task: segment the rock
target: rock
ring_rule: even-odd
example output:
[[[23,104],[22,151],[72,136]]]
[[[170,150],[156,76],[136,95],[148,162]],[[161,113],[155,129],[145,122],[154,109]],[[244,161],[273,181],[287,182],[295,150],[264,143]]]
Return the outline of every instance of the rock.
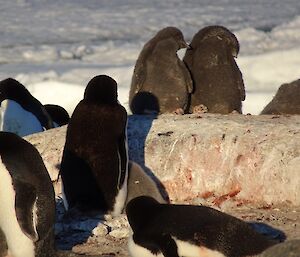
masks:
[[[56,196],[59,196],[61,193],[61,181],[58,177],[59,168],[61,161],[64,146],[65,142],[66,126],[65,126],[54,129],[47,130],[41,133],[36,133],[25,137],[26,141],[27,140],[37,148],[42,157],[51,179],[52,180]]]
[[[113,219],[103,221],[105,222],[103,223],[109,227],[111,231],[122,228],[128,228],[129,226],[128,219],[127,221],[127,216],[124,214],[122,214],[118,216],[113,218]]]
[[[300,178],[299,174],[300,160],[300,116],[257,116],[233,114],[227,115],[209,114],[193,115],[162,115],[158,117],[135,115],[129,116],[128,127],[128,135],[129,155],[130,159],[147,168],[162,182],[172,202],[190,202],[197,198],[204,199],[208,202],[218,206],[226,202],[231,202],[237,205],[245,203],[266,206],[284,204],[294,206],[300,206]],[[43,158],[53,181],[57,178],[58,169],[64,144],[66,127],[62,127],[29,136],[25,138],[36,146]],[[59,181],[56,185],[56,194],[60,193]]]
[[[122,229],[117,229],[110,232],[109,235],[116,238],[127,238],[129,236],[130,232],[129,228],[120,228]]]
[[[276,245],[268,249],[258,256],[261,257],[299,257],[300,255],[300,239],[296,239],[298,240],[293,240],[287,241],[283,243]]]
[[[92,230],[92,234],[96,236],[104,236],[108,234],[109,232],[108,227],[102,223],[99,223],[97,227]]]

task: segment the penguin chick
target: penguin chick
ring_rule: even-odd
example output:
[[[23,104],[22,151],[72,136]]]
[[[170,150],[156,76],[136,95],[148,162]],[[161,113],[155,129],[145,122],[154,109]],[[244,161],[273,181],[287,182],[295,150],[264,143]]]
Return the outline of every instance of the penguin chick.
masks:
[[[60,170],[63,187],[63,196],[66,209],[77,208],[84,212],[93,211],[99,211],[116,215],[120,214],[124,206],[127,193],[128,157],[126,129],[127,123],[127,114],[125,108],[117,101],[117,83],[111,77],[104,75],[100,75],[93,78],[88,84],[85,90],[84,98],[76,107],[70,119],[67,130],[66,137],[66,142],[64,148]]]
[[[236,111],[242,114],[242,104],[241,102],[245,100],[245,90],[242,75],[234,59],[237,55],[239,51],[239,44],[235,35],[226,28],[221,26],[209,26],[202,29],[197,33],[194,36],[190,45],[192,47],[187,50],[183,60],[191,73],[194,85],[194,90],[191,95],[190,113],[194,108],[200,105],[205,105],[210,113],[216,113],[227,114]]]
[[[130,108],[133,114],[161,113],[172,112],[180,108],[184,111],[187,110],[189,98],[188,95],[192,91],[193,87],[191,78],[189,72],[183,62],[178,58],[177,53],[179,49],[188,47],[180,30],[174,27],[167,27],[157,32],[157,33],[154,37],[145,44],[138,58],[134,69],[129,96],[129,100]]]

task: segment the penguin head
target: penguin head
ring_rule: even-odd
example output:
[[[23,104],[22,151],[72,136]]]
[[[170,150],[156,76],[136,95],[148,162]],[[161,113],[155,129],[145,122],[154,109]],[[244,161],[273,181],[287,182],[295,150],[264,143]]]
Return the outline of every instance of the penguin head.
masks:
[[[62,126],[68,124],[70,117],[67,111],[62,107],[58,105],[52,104],[46,104],[44,106],[47,112],[55,123],[59,126]]]
[[[0,81],[0,104],[3,100],[8,99],[13,100],[17,102],[23,101],[25,95],[30,95],[29,91],[20,83],[16,80],[12,78],[7,78],[7,79]]]
[[[166,27],[158,32],[155,37],[156,42],[157,41],[172,38],[176,42],[178,46],[178,50],[182,48],[188,48],[189,46],[185,41],[182,33],[178,28],[174,27]]]
[[[232,55],[232,56],[236,58],[239,52],[239,47],[240,49],[239,43],[236,37],[231,31],[226,28],[222,26],[218,26],[214,25],[216,26],[208,26],[202,29],[197,33],[195,35],[192,40],[191,45],[191,49],[197,48],[200,44],[206,40],[211,39],[212,37],[218,40],[221,40],[226,43],[226,44],[231,51]]]
[[[98,75],[91,79],[88,84],[85,90],[84,95],[84,99],[88,102],[100,104],[118,104],[117,96],[117,84],[115,80],[110,77],[106,75]]]
[[[143,225],[144,225],[145,221],[149,220],[153,215],[153,212],[155,212],[155,209],[160,206],[160,203],[153,198],[148,196],[140,196],[135,198],[130,201],[129,202],[126,207],[126,212],[128,219],[130,225],[133,231],[136,231],[142,229]]]

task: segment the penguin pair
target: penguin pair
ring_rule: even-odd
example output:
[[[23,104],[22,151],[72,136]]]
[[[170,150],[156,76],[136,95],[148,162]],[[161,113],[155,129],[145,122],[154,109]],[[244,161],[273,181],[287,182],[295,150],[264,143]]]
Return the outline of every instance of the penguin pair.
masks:
[[[273,245],[277,243],[254,230],[251,225],[239,219],[209,207],[188,205],[161,204],[151,197],[145,196],[140,196],[130,201],[126,207],[126,211],[129,223],[133,231],[133,235],[129,238],[128,245],[129,252],[132,257],[137,257],[144,256],[151,257],[201,257],[205,256],[214,257],[235,257],[250,256],[258,254]]]
[[[194,37],[189,47],[184,41],[183,35],[179,29],[172,27],[168,27],[161,30],[149,41],[144,46],[137,60],[134,71],[129,96],[129,101],[131,110],[133,114],[162,113],[172,112],[184,114],[183,113],[203,111],[226,114],[234,111],[242,113],[242,106],[241,102],[245,100],[245,90],[242,75],[234,59],[237,55],[239,51],[239,44],[237,39],[234,34],[224,27],[220,26],[209,26],[200,30]],[[187,47],[186,53],[182,62],[178,57],[176,52],[182,47]]]
[[[33,97],[27,89],[20,83],[14,79],[8,78],[0,82],[0,92],[1,114],[1,123],[0,130],[15,133],[22,137],[30,134],[44,131],[45,129],[49,129],[66,124],[68,121],[68,114],[62,107],[55,105],[47,105],[43,106],[37,99]]]

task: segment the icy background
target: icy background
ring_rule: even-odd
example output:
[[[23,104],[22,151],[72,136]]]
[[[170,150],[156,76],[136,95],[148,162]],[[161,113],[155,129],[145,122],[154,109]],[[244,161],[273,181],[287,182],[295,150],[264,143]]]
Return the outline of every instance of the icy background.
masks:
[[[219,24],[227,27],[235,33],[239,40],[241,49],[237,62],[243,74],[247,94],[243,112],[255,114],[259,113],[272,97],[281,83],[290,82],[300,77],[300,0],[254,0],[250,1],[240,0],[134,0],[20,0],[8,1],[0,0],[0,79],[14,77],[22,83],[44,104],[49,103],[60,104],[71,113],[76,105],[82,98],[85,86],[92,77],[99,74],[106,74],[113,77],[119,83],[119,100],[126,108],[128,104],[128,94],[134,65],[139,53],[144,45],[157,31],[166,26],[175,26],[181,29],[188,43],[198,30],[208,25]],[[178,52],[179,56],[183,56],[184,52]]]

